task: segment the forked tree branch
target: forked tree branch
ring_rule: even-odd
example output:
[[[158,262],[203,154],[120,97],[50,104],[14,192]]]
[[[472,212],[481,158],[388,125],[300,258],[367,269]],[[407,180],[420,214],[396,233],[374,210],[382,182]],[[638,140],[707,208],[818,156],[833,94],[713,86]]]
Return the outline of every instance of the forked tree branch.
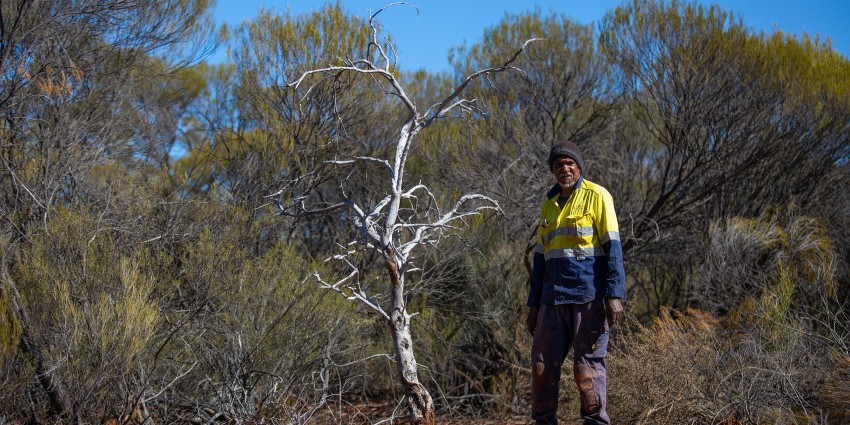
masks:
[[[469,75],[451,94],[438,104],[430,109],[425,115],[430,117],[423,123],[423,127],[428,125],[436,119],[443,116],[453,108],[462,103],[461,101],[452,103],[469,84],[478,77],[510,70],[516,71],[525,75],[524,71],[512,65],[529,44],[535,41],[543,40],[540,38],[533,38],[525,41],[521,47],[514,54],[510,59],[500,66],[480,70]]]
[[[359,301],[385,320],[390,320],[389,315],[384,311],[382,307],[364,292],[360,283],[360,272],[358,268],[348,260],[348,255],[354,252],[349,251],[345,254],[336,255],[324,261],[338,260],[345,263],[351,270],[349,274],[333,283],[326,282],[317,271],[312,272],[314,277],[321,287],[338,293],[349,300],[355,300]]]

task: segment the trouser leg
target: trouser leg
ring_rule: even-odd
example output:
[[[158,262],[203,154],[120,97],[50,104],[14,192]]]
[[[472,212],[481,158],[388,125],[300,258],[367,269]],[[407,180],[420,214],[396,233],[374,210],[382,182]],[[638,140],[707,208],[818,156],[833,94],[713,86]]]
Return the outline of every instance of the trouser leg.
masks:
[[[532,386],[531,390],[532,416],[536,424],[557,424],[557,412],[559,393],[559,384],[562,365],[571,344],[572,329],[569,323],[569,314],[565,314],[565,306],[541,305],[532,347]]]
[[[575,315],[575,335],[573,339],[574,359],[574,377],[580,394],[581,404],[581,416],[586,424],[611,424],[607,412],[607,390],[605,358],[607,354],[608,335],[608,327],[605,318],[604,300],[597,300],[587,304],[576,306]]]

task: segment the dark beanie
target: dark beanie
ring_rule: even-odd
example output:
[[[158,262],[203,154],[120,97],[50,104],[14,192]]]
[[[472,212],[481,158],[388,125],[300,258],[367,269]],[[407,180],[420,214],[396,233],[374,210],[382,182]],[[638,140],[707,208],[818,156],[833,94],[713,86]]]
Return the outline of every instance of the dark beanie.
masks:
[[[573,159],[582,171],[584,168],[581,152],[577,145],[570,141],[562,141],[552,146],[548,159],[548,164],[550,171],[557,156],[567,156]]]

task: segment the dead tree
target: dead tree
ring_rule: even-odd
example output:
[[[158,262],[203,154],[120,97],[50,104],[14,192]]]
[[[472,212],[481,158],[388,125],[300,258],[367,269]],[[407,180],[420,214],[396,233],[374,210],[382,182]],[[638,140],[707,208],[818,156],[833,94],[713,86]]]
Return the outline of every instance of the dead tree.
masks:
[[[386,173],[383,197],[379,199],[353,199],[341,189],[341,202],[310,207],[305,201],[306,196],[290,198],[285,204],[276,200],[283,191],[271,196],[283,215],[298,218],[346,210],[360,238],[339,244],[341,252],[326,260],[338,262],[350,271],[345,277],[329,282],[316,271],[315,276],[321,287],[338,293],[350,300],[359,301],[388,325],[393,338],[398,377],[403,388],[411,421],[417,424],[433,424],[435,420],[432,397],[419,380],[411,330],[411,315],[405,303],[405,275],[417,270],[414,254],[418,247],[438,244],[440,240],[465,224],[464,219],[488,211],[500,211],[496,200],[480,194],[467,194],[459,197],[449,210],[441,209],[436,196],[425,184],[406,185],[405,168],[415,137],[424,129],[455,112],[467,113],[476,112],[475,100],[461,97],[462,92],[473,81],[491,74],[507,71],[523,72],[512,64],[533,39],[528,40],[503,64],[469,74],[448,96],[421,113],[405,91],[394,69],[395,62],[386,51],[392,45],[379,43],[376,16],[388,7],[404,3],[393,3],[375,12],[369,20],[373,36],[365,59],[342,59],[340,64],[307,71],[286,86],[296,90],[307,82],[312,81],[302,99],[308,98],[311,92],[321,81],[336,80],[346,74],[370,78],[382,85],[386,93],[397,100],[406,117],[401,124],[394,145],[394,155],[388,159],[369,156],[356,156],[326,162],[338,166],[379,165]],[[361,272],[354,257],[367,251],[377,252],[382,259],[387,278],[387,302],[383,305],[361,285]]]

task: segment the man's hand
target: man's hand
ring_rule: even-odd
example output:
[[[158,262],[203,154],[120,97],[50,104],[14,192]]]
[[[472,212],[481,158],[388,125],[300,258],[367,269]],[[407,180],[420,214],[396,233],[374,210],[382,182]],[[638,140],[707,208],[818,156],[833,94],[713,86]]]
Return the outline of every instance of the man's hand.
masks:
[[[605,300],[606,314],[609,326],[610,327],[620,320],[623,314],[624,310],[621,299],[615,298],[606,298]]]
[[[527,329],[529,333],[533,336],[535,333],[539,311],[538,307],[531,307],[528,313],[526,320]]]

